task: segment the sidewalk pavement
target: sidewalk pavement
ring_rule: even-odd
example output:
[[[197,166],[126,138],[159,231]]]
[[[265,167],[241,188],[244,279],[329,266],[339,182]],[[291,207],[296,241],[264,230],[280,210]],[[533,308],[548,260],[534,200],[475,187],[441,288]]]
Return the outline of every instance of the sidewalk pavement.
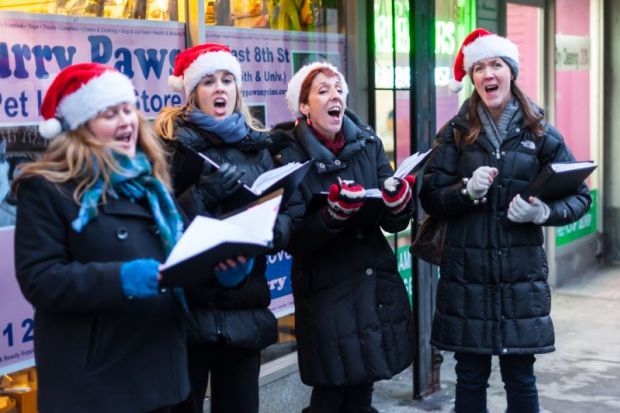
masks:
[[[552,290],[552,317],[555,326],[556,340],[556,352],[538,356],[535,366],[540,401],[545,413],[601,413],[620,412],[620,264],[592,270],[566,285]],[[373,404],[381,413],[406,413],[425,412],[448,413],[453,408],[455,380],[453,353],[445,352],[441,372],[441,390],[424,400],[412,400],[412,372],[410,368],[391,380],[376,383]],[[488,392],[488,406],[490,413],[503,413],[506,407],[503,386],[495,357]]]

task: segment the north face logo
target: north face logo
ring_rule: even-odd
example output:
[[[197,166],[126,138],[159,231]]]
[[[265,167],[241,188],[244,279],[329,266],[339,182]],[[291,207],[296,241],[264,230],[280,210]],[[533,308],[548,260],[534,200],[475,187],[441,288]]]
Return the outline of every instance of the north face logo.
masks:
[[[537,149],[536,148],[536,146],[534,142],[529,140],[524,140],[526,141],[522,141],[521,144],[522,145],[527,148],[533,150]]]

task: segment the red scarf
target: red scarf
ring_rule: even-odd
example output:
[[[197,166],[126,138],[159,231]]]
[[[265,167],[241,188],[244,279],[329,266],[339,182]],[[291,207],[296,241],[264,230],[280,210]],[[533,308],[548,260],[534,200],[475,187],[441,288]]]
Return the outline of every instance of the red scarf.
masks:
[[[310,126],[311,129],[321,144],[322,144],[335,155],[337,155],[344,148],[345,144],[344,134],[341,129],[335,136],[333,140],[326,137],[322,134],[316,129],[314,127]]]

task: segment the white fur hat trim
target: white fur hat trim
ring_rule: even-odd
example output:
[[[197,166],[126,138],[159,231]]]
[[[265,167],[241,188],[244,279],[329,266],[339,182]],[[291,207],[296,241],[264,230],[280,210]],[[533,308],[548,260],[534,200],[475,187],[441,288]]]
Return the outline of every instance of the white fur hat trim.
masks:
[[[241,87],[242,81],[242,75],[240,63],[231,53],[223,51],[212,52],[204,53],[199,56],[185,69],[183,77],[183,84],[185,91],[187,97],[195,87],[207,74],[212,74],[220,70],[224,70],[229,72],[235,77],[235,81],[238,87]],[[175,84],[177,80],[172,80]]]
[[[287,104],[290,112],[297,118],[303,117],[299,109],[300,102],[299,102],[301,87],[308,74],[317,68],[324,67],[329,69],[336,73],[340,79],[343,91],[343,95],[345,102],[349,91],[347,83],[344,77],[335,66],[327,62],[314,62],[304,66],[295,73],[288,84],[286,95]]]
[[[57,112],[64,121],[70,130],[74,130],[87,121],[93,118],[100,112],[109,107],[125,102],[136,103],[136,93],[133,85],[129,78],[119,72],[113,71],[106,71],[105,73],[87,82],[80,88],[63,99],[58,106]]]

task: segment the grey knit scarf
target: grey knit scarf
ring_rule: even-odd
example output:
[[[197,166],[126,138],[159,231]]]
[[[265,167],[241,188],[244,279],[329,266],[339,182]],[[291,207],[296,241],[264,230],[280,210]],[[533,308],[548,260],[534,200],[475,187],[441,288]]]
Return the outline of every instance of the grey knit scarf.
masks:
[[[486,135],[495,148],[498,149],[505,138],[506,138],[510,125],[522,118],[523,115],[518,101],[513,97],[507,104],[497,121],[494,120],[486,107],[482,102],[478,105],[477,110],[479,116]]]

